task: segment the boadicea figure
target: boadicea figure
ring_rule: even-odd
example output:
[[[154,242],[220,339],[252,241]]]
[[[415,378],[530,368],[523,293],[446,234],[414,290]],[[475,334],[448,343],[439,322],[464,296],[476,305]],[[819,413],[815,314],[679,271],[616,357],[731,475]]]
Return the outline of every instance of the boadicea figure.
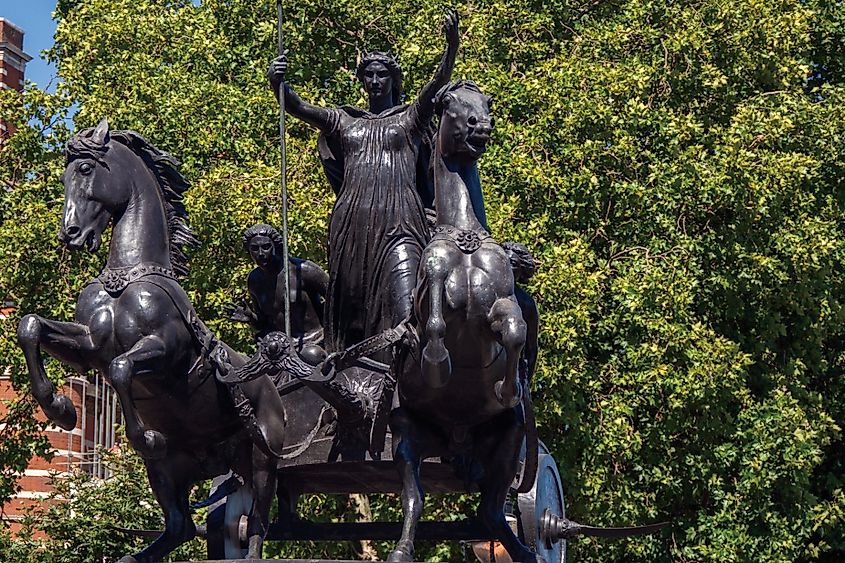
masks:
[[[519,540],[506,522],[503,506],[517,471],[521,447],[526,434],[523,410],[517,407],[524,393],[517,368],[526,339],[526,327],[515,294],[511,262],[506,252],[481,225],[471,204],[469,191],[480,184],[476,162],[485,151],[492,129],[489,99],[472,82],[460,81],[446,85],[434,98],[440,119],[433,158],[436,220],[432,241],[425,247],[415,314],[418,324],[419,343],[399,355],[398,387],[401,406],[392,411],[390,425],[393,432],[394,459],[403,483],[402,501],[405,520],[400,541],[390,556],[391,561],[413,561],[415,530],[422,512],[424,494],[420,477],[421,460],[431,456],[456,457],[455,468],[467,482],[476,482],[480,493],[478,517],[502,543],[514,561],[537,562],[537,556]]]
[[[293,257],[289,258],[289,296],[284,296],[283,238],[274,227],[266,224],[256,224],[245,231],[243,237],[244,247],[257,267],[248,275],[247,284],[252,307],[236,307],[231,316],[232,320],[250,323],[256,330],[258,339],[273,331],[284,331],[285,307],[290,307],[291,336],[296,350],[303,359],[314,366],[326,359],[323,344],[323,319],[324,305],[328,284],[328,276],[315,262]]]
[[[188,272],[184,249],[199,244],[186,222],[187,213],[181,199],[189,184],[177,170],[178,162],[133,131],[110,131],[105,118],[96,128],[83,129],[66,144],[67,164],[63,174],[65,197],[60,240],[73,249],[98,250],[104,229],[113,224],[108,257],[103,271],[85,286],[77,301],[74,322],[59,322],[28,313],[20,322],[17,335],[26,360],[32,392],[48,419],[67,430],[75,428],[77,414],[70,400],[56,392],[45,371],[42,351],[83,373],[93,369],[103,374],[118,394],[129,442],[143,457],[152,489],[165,517],[165,530],[152,544],[120,562],[143,563],[161,561],[167,554],[196,535],[188,503],[192,484],[232,470],[247,482],[256,495],[248,523],[249,557],[260,558],[276,484],[276,466],[282,451],[285,420],[283,405],[271,378],[262,374],[228,387],[218,381],[221,363],[238,367],[247,359],[216,339],[198,316],[176,278]]]
[[[388,52],[372,51],[363,54],[356,68],[355,74],[367,95],[368,109],[345,105],[338,108],[354,118],[378,116],[386,117],[392,113],[401,113],[408,108],[402,103],[404,95],[402,88],[403,73],[397,58]],[[321,132],[318,138],[318,150],[327,178],[335,193],[339,193],[343,184],[344,168],[344,154],[340,136]],[[431,139],[432,131],[430,126],[423,136],[418,148],[416,178],[417,189],[425,208],[433,208],[433,186],[430,176]]]
[[[323,108],[305,102],[285,83],[284,90],[286,111],[321,131],[329,148],[343,158],[342,173],[330,222],[328,260],[330,281],[327,298],[326,345],[330,351],[340,351],[368,337],[395,326],[410,315],[412,291],[415,285],[420,256],[428,237],[423,204],[418,188],[418,156],[432,117],[434,94],[450,80],[459,43],[458,16],[452,11],[444,19],[447,48],[433,78],[410,105],[397,107],[399,84],[395,83],[396,73],[387,60],[372,60],[359,72],[370,99],[370,112],[355,113],[343,108]],[[287,59],[283,56],[272,62],[268,75],[277,97],[287,69]]]

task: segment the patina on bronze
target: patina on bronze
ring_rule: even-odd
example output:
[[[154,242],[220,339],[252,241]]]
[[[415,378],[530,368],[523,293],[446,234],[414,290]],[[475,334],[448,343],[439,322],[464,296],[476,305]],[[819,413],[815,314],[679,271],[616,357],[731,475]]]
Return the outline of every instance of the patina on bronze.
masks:
[[[114,224],[106,267],[81,291],[73,323],[58,322],[27,314],[18,327],[34,395],[49,418],[64,428],[74,428],[76,415],[70,400],[57,394],[47,378],[41,356],[42,350],[83,372],[96,368],[108,378],[119,395],[130,443],[143,455],[154,491],[165,514],[165,531],[136,531],[158,536],[151,545],[122,562],[155,562],[198,532],[188,512],[188,491],[194,482],[231,471],[235,474],[207,502],[227,495],[228,553],[240,554],[241,541],[248,543],[247,557],[260,557],[263,539],[399,539],[390,560],[412,561],[415,539],[496,540],[514,561],[565,562],[565,540],[577,534],[612,537],[654,532],[664,525],[602,530],[566,520],[562,483],[553,458],[537,439],[529,386],[537,358],[538,315],[535,300],[519,285],[532,275],[535,265],[526,247],[514,243],[498,244],[487,228],[477,165],[493,133],[490,99],[468,80],[448,83],[458,46],[457,16],[452,12],[445,19],[447,48],[434,78],[411,105],[401,107],[401,74],[394,58],[381,52],[365,55],[357,73],[369,95],[370,111],[320,108],[305,103],[285,85],[282,99],[291,113],[321,130],[320,152],[338,197],[330,224],[329,277],[312,263],[284,257],[278,231],[263,223],[247,230],[244,243],[256,266],[247,281],[252,304],[236,310],[235,317],[256,327],[258,351],[249,359],[217,340],[195,312],[177,279],[188,272],[183,249],[199,244],[186,223],[182,195],[188,187],[174,160],[131,131],[110,132],[106,120],[69,141],[61,240],[72,247],[96,251],[106,226]],[[296,516],[296,498],[307,493],[402,492],[404,522],[317,523]],[[455,522],[419,522],[425,492],[480,492],[477,517]],[[426,223],[424,179],[433,179],[436,212],[431,225]],[[330,355],[319,347],[323,295],[327,299]],[[511,490],[517,492],[517,534],[505,518],[505,500]],[[283,55],[271,66],[270,75],[278,93],[288,63]],[[271,526],[267,519],[274,490],[279,500],[279,516]],[[432,137],[429,121],[436,112],[440,124]],[[393,433],[391,447],[385,451],[388,420]],[[237,524],[244,513],[249,519],[242,536]],[[220,525],[207,527],[208,536],[220,535]],[[292,312],[291,328],[279,333]]]
[[[329,351],[339,351],[368,337],[397,325],[411,314],[411,298],[421,251],[428,239],[423,202],[418,190],[418,158],[434,108],[433,95],[450,79],[459,43],[457,15],[453,12],[446,16],[444,24],[447,47],[433,79],[425,85],[417,98],[407,106],[397,106],[400,87],[396,70],[387,58],[374,57],[359,73],[369,96],[370,112],[323,108],[305,102],[286,84],[281,88],[287,67],[286,56],[279,57],[270,67],[269,78],[277,95],[283,89],[286,111],[321,131],[324,160],[342,157],[342,176],[335,175],[333,182],[337,192],[329,229],[329,282],[326,323],[326,345]]]
[[[243,237],[244,247],[257,267],[247,277],[247,287],[250,298],[250,306],[240,305],[231,312],[230,319],[253,325],[259,339],[273,331],[285,331],[285,309],[290,308],[290,326],[292,342],[298,353],[307,361],[315,366],[325,358],[323,346],[323,316],[329,276],[314,262],[294,257],[289,258],[288,285],[284,284],[285,271],[283,267],[282,236],[274,227],[266,224],[256,224],[245,231]]]
[[[448,457],[467,482],[475,482],[480,492],[478,517],[516,561],[536,561],[536,555],[520,542],[505,520],[504,503],[516,474],[525,431],[523,411],[516,408],[522,396],[522,384],[518,376],[518,362],[526,337],[526,327],[514,295],[514,282],[510,261],[505,253],[480,224],[471,203],[470,189],[481,190],[476,162],[485,151],[492,129],[489,99],[471,82],[460,81],[442,87],[435,99],[440,120],[433,158],[437,223],[435,235],[424,251],[415,313],[419,343],[404,352],[399,369],[399,393],[401,406],[390,414],[394,440],[394,457],[404,483],[402,497],[405,519],[401,539],[390,557],[390,561],[412,561],[416,525],[422,512],[423,490],[419,472],[421,459],[431,456]]]
[[[108,259],[102,273],[86,285],[77,301],[74,322],[54,321],[29,313],[19,323],[18,340],[26,358],[32,392],[48,418],[64,429],[74,429],[77,415],[68,397],[57,394],[46,374],[41,355],[43,351],[83,373],[95,369],[104,375],[118,394],[130,443],[143,456],[152,488],[165,516],[165,530],[150,546],[120,561],[143,563],[157,561],[197,533],[189,512],[188,499],[192,484],[232,470],[247,481],[255,492],[255,507],[248,521],[249,556],[260,557],[276,481],[276,459],[271,453],[282,451],[285,422],[282,404],[272,381],[266,375],[238,384],[242,413],[250,421],[248,432],[226,386],[212,377],[216,355],[223,354],[238,367],[246,358],[215,339],[197,315],[175,277],[189,271],[183,250],[199,243],[188,226],[182,198],[189,185],[177,170],[178,162],[132,131],[110,131],[105,118],[97,127],[81,131],[67,143],[67,165],[64,172],[65,202],[59,239],[73,249],[98,250],[105,227],[113,223]]]

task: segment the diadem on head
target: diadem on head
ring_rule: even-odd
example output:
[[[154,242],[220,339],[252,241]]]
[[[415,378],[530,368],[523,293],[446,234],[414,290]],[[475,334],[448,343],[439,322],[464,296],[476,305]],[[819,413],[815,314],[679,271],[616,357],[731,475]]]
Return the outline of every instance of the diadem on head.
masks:
[[[364,80],[364,73],[367,67],[372,63],[377,62],[383,64],[390,72],[393,83],[392,99],[394,105],[399,105],[402,101],[403,94],[402,89],[402,71],[400,66],[396,57],[388,52],[373,51],[364,54],[361,58],[355,73],[359,81],[363,84]]]

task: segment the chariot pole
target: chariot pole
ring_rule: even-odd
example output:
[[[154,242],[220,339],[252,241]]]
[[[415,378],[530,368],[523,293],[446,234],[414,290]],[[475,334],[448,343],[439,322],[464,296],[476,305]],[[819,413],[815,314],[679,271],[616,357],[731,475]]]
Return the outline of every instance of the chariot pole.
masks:
[[[284,289],[286,302],[284,319],[285,333],[291,336],[290,306],[289,299],[290,293],[289,248],[288,243],[289,239],[288,222],[288,200],[286,176],[286,152],[285,129],[285,105],[284,84],[281,84],[279,96],[280,116],[279,123],[281,155],[281,183],[282,217],[283,257]],[[283,13],[282,0],[276,0],[277,12],[277,46],[278,56],[282,56],[284,52],[283,19]]]

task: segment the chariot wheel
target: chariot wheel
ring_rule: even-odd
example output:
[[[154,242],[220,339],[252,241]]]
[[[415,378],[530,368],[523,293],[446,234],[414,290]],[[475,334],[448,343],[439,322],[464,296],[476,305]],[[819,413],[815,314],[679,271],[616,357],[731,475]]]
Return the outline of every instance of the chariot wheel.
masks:
[[[539,451],[537,472],[533,486],[527,493],[517,494],[518,526],[520,539],[548,563],[566,563],[566,540],[553,537],[548,532],[549,521],[553,516],[565,518],[565,498],[561,479],[555,460],[541,441]]]

